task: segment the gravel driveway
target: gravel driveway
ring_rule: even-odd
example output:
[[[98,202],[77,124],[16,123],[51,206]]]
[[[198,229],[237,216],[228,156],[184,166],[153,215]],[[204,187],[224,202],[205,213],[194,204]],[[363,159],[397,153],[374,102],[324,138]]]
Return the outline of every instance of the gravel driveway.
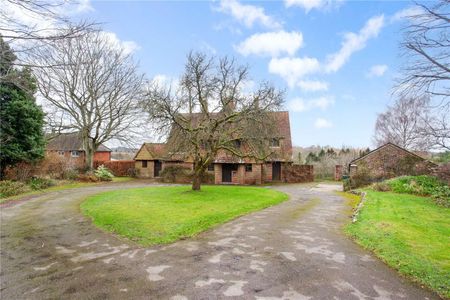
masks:
[[[348,209],[344,200],[333,192],[333,186],[324,185],[313,188],[306,185],[288,185],[273,187],[289,194],[291,199],[281,204],[240,218],[190,239],[165,246],[142,248],[129,241],[119,239],[94,227],[91,222],[80,214],[79,205],[86,196],[107,190],[142,186],[142,183],[125,183],[113,185],[88,187],[49,193],[19,204],[1,209],[1,299],[231,299],[438,299],[435,295],[412,284],[345,237],[341,232],[342,225],[348,222]]]

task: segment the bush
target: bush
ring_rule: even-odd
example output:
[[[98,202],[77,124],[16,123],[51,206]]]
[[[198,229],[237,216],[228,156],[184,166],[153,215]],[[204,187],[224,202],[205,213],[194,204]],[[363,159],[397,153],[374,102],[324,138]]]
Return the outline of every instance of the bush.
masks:
[[[399,193],[405,193],[418,195],[425,196],[430,196],[434,199],[437,204],[448,207],[450,206],[450,189],[448,185],[441,181],[437,178],[432,176],[422,175],[420,176],[404,176],[396,178],[386,181],[386,182],[390,187],[392,191]]]
[[[173,166],[168,166],[163,169],[160,173],[163,182],[173,183],[174,182],[181,182],[185,183],[190,182],[190,178],[191,170],[188,168],[182,166],[176,165],[171,165]]]
[[[372,184],[371,188],[377,191],[383,191],[381,192],[391,191],[391,188],[388,183],[384,182],[379,182]]]
[[[3,180],[5,181],[0,181],[0,198],[4,198],[24,193],[31,191],[30,187],[25,184],[22,182],[17,181]]]
[[[55,185],[55,183],[53,180],[45,178],[33,177],[27,182],[27,183],[32,190],[39,190],[48,188]]]
[[[94,172],[95,176],[101,180],[102,181],[111,181],[114,176],[104,165],[100,165]]]
[[[84,182],[98,182],[100,179],[91,171],[89,171],[87,172],[78,176],[78,180]]]

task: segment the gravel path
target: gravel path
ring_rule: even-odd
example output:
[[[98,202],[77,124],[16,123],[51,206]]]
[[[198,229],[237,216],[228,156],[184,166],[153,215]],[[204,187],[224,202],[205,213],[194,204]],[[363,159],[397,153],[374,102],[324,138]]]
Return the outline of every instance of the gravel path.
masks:
[[[279,205],[242,217],[188,240],[180,241],[167,246],[143,248],[97,229],[79,212],[79,205],[86,196],[111,189],[136,187],[146,185],[141,183],[125,183],[113,185],[88,187],[45,194],[11,207],[3,207],[1,211],[1,270],[0,277],[1,299],[207,299],[439,299],[435,295],[412,284],[345,237],[341,232],[342,225],[348,222],[348,210],[343,199],[332,192],[334,186],[322,185],[313,188],[306,185],[288,185],[273,187],[290,194],[291,199]]]

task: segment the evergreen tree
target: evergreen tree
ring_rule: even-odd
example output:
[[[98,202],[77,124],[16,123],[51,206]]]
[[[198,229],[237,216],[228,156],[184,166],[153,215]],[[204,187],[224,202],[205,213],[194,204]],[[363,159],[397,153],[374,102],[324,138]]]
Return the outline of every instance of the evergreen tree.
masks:
[[[0,35],[0,73],[2,80],[0,83],[0,179],[3,179],[5,170],[9,166],[13,166],[20,162],[34,162],[44,157],[45,141],[43,130],[44,120],[44,114],[40,106],[37,105],[33,95],[36,90],[35,81],[29,69],[18,70],[13,67],[13,63],[16,57],[7,43],[5,43]]]

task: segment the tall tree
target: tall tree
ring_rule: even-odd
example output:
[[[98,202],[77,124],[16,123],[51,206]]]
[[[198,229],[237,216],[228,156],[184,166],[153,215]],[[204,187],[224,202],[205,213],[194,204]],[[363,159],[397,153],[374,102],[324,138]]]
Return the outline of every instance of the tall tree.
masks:
[[[427,114],[427,108],[429,100],[426,98],[398,98],[393,106],[388,106],[385,112],[378,115],[375,127],[374,139],[377,145],[380,146],[388,142],[393,143],[407,149],[416,150],[427,150],[432,146],[429,139],[423,135],[422,129],[424,125],[424,118]]]
[[[181,77],[179,87],[175,90],[170,87],[165,87],[154,84],[149,87],[148,98],[144,104],[147,112],[159,131],[169,135],[168,144],[169,152],[175,154],[184,153],[194,160],[194,168],[192,190],[200,190],[203,176],[209,164],[213,162],[218,153],[226,153],[238,158],[252,158],[256,160],[261,160],[271,155],[269,144],[275,136],[276,129],[274,119],[270,112],[276,110],[283,104],[283,94],[268,83],[263,83],[253,92],[245,90],[246,83],[250,80],[249,76],[248,67],[239,65],[232,59],[225,57],[217,60],[200,53],[190,53],[187,58],[184,73]]]
[[[12,79],[16,84],[9,82],[0,82],[0,179],[3,179],[6,168],[14,165],[20,162],[33,162],[40,159],[44,156],[45,142],[43,131],[44,119],[44,114],[40,106],[37,105],[33,96],[36,91],[35,81],[29,69],[19,70],[13,67],[15,56],[8,44],[4,42],[0,35],[0,76]]]
[[[50,1],[42,0],[2,0],[0,7],[0,32],[7,43],[14,45],[17,56],[13,63],[14,66],[40,68],[48,67],[37,59],[43,48],[51,48],[54,42],[59,40],[77,38],[85,34],[94,28],[96,24],[88,21],[79,21],[75,22],[71,20],[69,12],[73,13],[88,8],[86,1],[68,0],[54,0]],[[0,81],[10,80],[13,78],[6,78],[0,75]]]
[[[54,42],[53,50],[41,55],[44,64],[53,67],[39,68],[36,72],[39,91],[45,99],[49,113],[49,123],[53,131],[60,132],[79,132],[83,141],[83,146],[86,152],[86,167],[91,169],[93,165],[93,155],[100,145],[111,140],[117,140],[127,142],[133,139],[135,131],[140,122],[138,105],[142,92],[142,77],[139,73],[131,55],[126,52],[124,48],[111,42],[103,32],[92,32],[79,38],[73,39],[63,39]]]
[[[417,13],[410,15],[408,24],[404,29],[403,41],[401,45],[406,62],[403,64],[401,77],[395,91],[403,98],[414,98],[429,97],[427,114],[423,119],[422,134],[432,143],[434,148],[445,149],[450,149],[450,46],[450,0],[441,0],[436,2],[430,2],[426,4],[417,4]]]

